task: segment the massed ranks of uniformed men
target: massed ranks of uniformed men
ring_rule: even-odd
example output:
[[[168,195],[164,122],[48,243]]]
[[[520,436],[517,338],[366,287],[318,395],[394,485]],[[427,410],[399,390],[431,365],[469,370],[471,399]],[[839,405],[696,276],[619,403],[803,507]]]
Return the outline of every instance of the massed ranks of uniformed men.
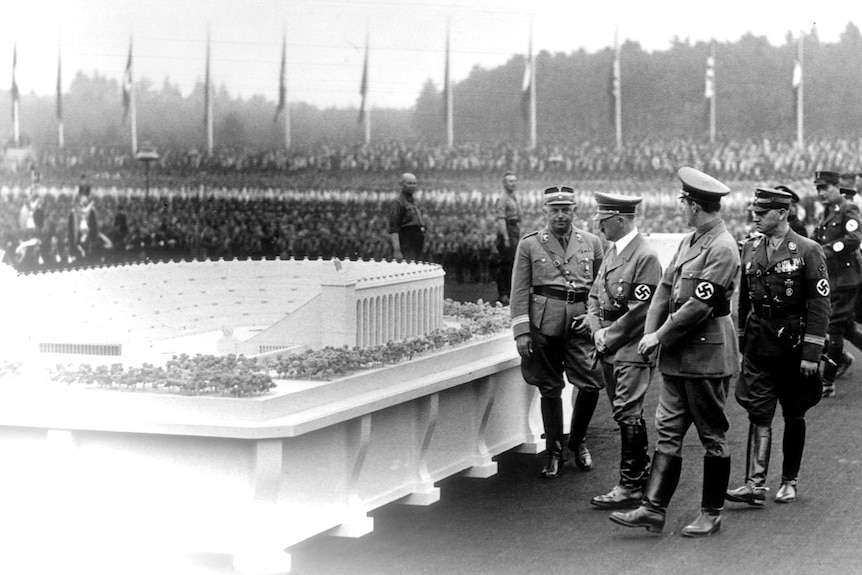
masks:
[[[563,374],[577,389],[568,447],[575,452],[576,463],[583,469],[591,467],[591,458],[585,444],[585,435],[603,385],[600,374],[591,368],[594,351],[586,310],[587,296],[603,257],[601,240],[597,236],[572,225],[576,207],[573,188],[564,186],[555,186],[545,190],[543,210],[548,227],[524,236],[518,244],[513,271],[510,310],[514,335],[518,352],[522,359],[521,370],[526,382],[538,387],[548,455],[547,463],[540,474],[545,478],[559,477],[563,451],[563,412],[561,395],[565,385]]]
[[[711,535],[720,529],[722,510],[730,472],[730,457],[726,436],[729,423],[724,411],[730,379],[739,369],[737,333],[730,315],[730,304],[739,270],[739,250],[720,215],[720,199],[731,191],[727,186],[708,175],[689,167],[683,167],[677,173],[682,183],[681,202],[688,224],[696,230],[685,236],[671,263],[664,272],[647,314],[643,337],[637,349],[643,354],[651,353],[659,344],[658,367],[662,375],[656,418],[657,440],[649,479],[645,488],[642,506],[632,511],[611,513],[611,521],[630,527],[643,527],[652,532],[662,532],[665,523],[666,509],[680,480],[683,438],[693,422],[705,449],[701,512],[695,521],[682,529],[682,535],[692,537]]]
[[[649,304],[661,277],[661,267],[657,253],[638,232],[634,222],[636,207],[643,199],[639,197],[597,192],[595,196],[597,211],[592,220],[599,222],[600,230],[611,243],[590,293],[588,310],[590,323],[614,419],[620,427],[621,450],[619,482],[609,493],[595,496],[590,503],[602,508],[614,509],[635,507],[640,504],[649,469],[647,428],[643,415],[643,401],[655,367],[655,354],[641,355],[637,348],[644,331],[644,324]]]
[[[862,240],[862,217],[859,207],[840,194],[839,173],[828,171],[816,172],[814,182],[820,201],[825,208],[813,237],[822,247],[825,255],[831,291],[831,307],[828,331],[827,360],[823,370],[823,397],[835,396],[835,380],[844,358],[843,350],[845,335],[855,316],[855,307],[862,275],[862,258],[859,253]]]
[[[818,370],[829,318],[829,283],[823,250],[817,243],[794,232],[788,222],[792,199],[789,193],[775,189],[757,188],[754,201],[750,207],[759,236],[748,241],[743,247],[739,301],[740,345],[743,355],[742,371],[736,385],[736,400],[747,412],[750,421],[747,448],[745,484],[726,493],[726,500],[757,506],[764,506],[772,436],[771,426],[777,403],[781,403],[784,422],[782,482],[775,498],[778,503],[796,501],[796,483],[803,453],[806,431],[805,412],[820,400],[821,389]]]

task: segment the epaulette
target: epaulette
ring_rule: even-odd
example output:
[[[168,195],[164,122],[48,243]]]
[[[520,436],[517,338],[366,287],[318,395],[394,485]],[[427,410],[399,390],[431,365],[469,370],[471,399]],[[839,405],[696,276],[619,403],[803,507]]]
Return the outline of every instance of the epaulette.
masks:
[[[539,233],[538,230],[536,230],[522,237],[522,239],[525,239],[536,235]]]

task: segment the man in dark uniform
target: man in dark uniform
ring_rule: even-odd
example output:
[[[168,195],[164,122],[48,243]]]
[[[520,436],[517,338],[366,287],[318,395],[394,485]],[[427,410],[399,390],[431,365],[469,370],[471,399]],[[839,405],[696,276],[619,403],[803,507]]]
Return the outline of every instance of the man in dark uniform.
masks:
[[[586,470],[593,464],[585,443],[585,435],[603,385],[599,371],[592,369],[593,345],[586,310],[587,297],[603,257],[601,240],[596,236],[572,225],[576,208],[574,190],[565,186],[555,186],[544,190],[544,211],[548,227],[527,235],[518,244],[513,270],[510,312],[518,352],[522,359],[521,370],[526,382],[538,387],[548,456],[547,463],[540,474],[545,478],[559,477],[563,451],[563,409],[561,396],[565,385],[564,377],[577,388],[568,446],[575,453],[578,466]]]
[[[662,532],[665,523],[666,510],[680,479],[684,436],[693,422],[705,450],[701,512],[696,520],[682,529],[682,536],[698,537],[711,535],[720,529],[722,510],[730,472],[730,458],[726,436],[730,424],[724,412],[730,379],[738,372],[738,339],[730,314],[730,304],[739,270],[739,254],[737,245],[719,214],[721,198],[731,192],[727,186],[708,175],[684,166],[677,172],[682,183],[681,202],[688,224],[696,230],[685,236],[671,263],[665,271],[647,313],[645,333],[638,346],[640,354],[647,355],[659,346],[658,366],[663,376],[656,416],[657,440],[649,479],[645,488],[642,505],[633,511],[611,513],[610,520],[627,527],[644,527],[651,532]]]
[[[416,175],[410,173],[403,173],[400,180],[401,194],[392,202],[389,213],[389,230],[393,251],[393,258],[397,260],[402,259],[417,261],[421,259],[424,247],[425,227],[419,208],[415,205],[414,196],[418,186]]]
[[[641,502],[643,491],[649,472],[648,440],[646,424],[643,415],[643,402],[655,367],[655,354],[641,355],[637,348],[644,331],[644,323],[649,305],[661,277],[661,268],[657,253],[638,232],[634,220],[636,207],[643,199],[639,197],[596,192],[597,211],[594,219],[610,244],[589,296],[589,319],[614,419],[620,427],[621,449],[619,482],[609,493],[593,497],[591,503],[601,508],[614,509],[637,507]]]
[[[848,341],[858,349],[862,350],[862,333],[857,328],[856,323],[862,322],[862,289],[857,293],[853,321],[848,322],[845,332],[845,341]],[[855,203],[855,197],[857,193],[856,180],[857,177],[855,173],[844,173],[840,175],[839,184],[839,190],[848,202]],[[842,377],[852,366],[855,361],[854,356],[844,350],[836,374],[836,380]]]
[[[825,208],[813,237],[823,248],[826,259],[831,292],[831,307],[828,331],[827,358],[823,371],[823,397],[834,397],[836,392],[835,381],[844,356],[843,347],[846,332],[852,328],[859,285],[862,280],[862,257],[859,252],[862,241],[862,215],[858,206],[852,202],[848,202],[840,192],[838,172],[820,171],[815,174],[815,184],[820,201]]]
[[[821,388],[818,369],[829,320],[830,292],[825,255],[819,244],[801,236],[790,228],[788,221],[792,199],[789,193],[775,189],[757,188],[754,202],[750,207],[757,229],[763,235],[748,241],[743,248],[739,302],[740,344],[743,354],[743,368],[736,386],[736,400],[749,414],[745,484],[726,493],[726,500],[757,506],[764,506],[772,436],[771,426],[777,403],[781,403],[784,422],[782,482],[774,500],[780,504],[796,501],[796,483],[803,453],[806,433],[805,412],[820,400]]]
[[[495,208],[495,217],[497,225],[497,238],[496,245],[499,257],[499,267],[497,275],[498,301],[504,304],[508,304],[510,300],[512,268],[520,235],[520,228],[521,212],[515,192],[518,177],[512,172],[506,172],[503,179],[504,192],[496,199]]]
[[[808,233],[804,224],[800,219],[798,213],[800,201],[800,198],[797,193],[787,186],[779,185],[774,188],[780,191],[788,192],[791,196],[791,203],[788,214],[787,220],[791,229],[802,237],[808,237]]]

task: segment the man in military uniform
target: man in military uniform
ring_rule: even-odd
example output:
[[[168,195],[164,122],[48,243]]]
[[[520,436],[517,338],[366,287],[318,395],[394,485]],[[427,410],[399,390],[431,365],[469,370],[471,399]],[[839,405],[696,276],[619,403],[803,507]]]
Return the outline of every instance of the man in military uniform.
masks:
[[[643,198],[596,192],[597,211],[593,219],[611,244],[589,294],[589,319],[614,419],[620,427],[621,451],[619,482],[609,493],[593,497],[590,503],[601,508],[614,509],[636,507],[641,503],[643,491],[649,472],[648,440],[646,424],[643,415],[643,401],[655,367],[655,354],[641,355],[637,348],[643,333],[647,309],[661,277],[661,268],[657,253],[638,232],[634,220],[636,208]]]
[[[603,257],[601,240],[596,236],[572,225],[576,208],[574,190],[565,186],[555,186],[545,190],[543,212],[547,221],[545,229],[527,235],[519,242],[513,269],[510,314],[518,352],[522,359],[521,370],[526,382],[538,387],[548,455],[547,463],[540,474],[547,479],[559,477],[563,451],[563,409],[561,396],[565,385],[563,374],[577,388],[568,446],[575,454],[578,466],[586,470],[593,464],[585,442],[585,435],[603,385],[598,371],[592,369],[593,344],[586,312],[587,297]]]
[[[420,260],[423,252],[425,235],[425,226],[419,208],[415,205],[414,194],[418,186],[416,175],[410,173],[404,173],[400,179],[401,193],[391,204],[389,214],[389,230],[393,251],[393,259]]]
[[[682,535],[690,537],[708,536],[720,530],[724,498],[729,478],[730,460],[726,436],[730,424],[724,412],[730,379],[738,372],[738,339],[730,314],[730,304],[739,270],[739,254],[737,245],[719,214],[721,198],[731,192],[727,186],[708,175],[684,166],[677,173],[682,183],[681,202],[688,224],[696,230],[685,236],[671,263],[665,271],[648,310],[644,329],[645,333],[638,346],[640,354],[648,355],[659,346],[658,365],[663,377],[656,417],[657,440],[650,474],[640,507],[632,511],[611,513],[610,520],[627,527],[641,527],[660,534],[665,524],[666,510],[680,479],[684,436],[693,422],[705,449],[701,512],[696,520],[682,529]]]
[[[805,412],[820,400],[821,389],[818,369],[829,320],[829,283],[825,256],[819,244],[794,232],[787,221],[792,200],[790,194],[776,189],[757,188],[754,202],[750,207],[757,229],[762,235],[748,241],[743,248],[739,302],[740,344],[743,354],[742,372],[736,384],[736,400],[748,413],[750,421],[747,448],[745,484],[726,493],[726,500],[757,506],[764,506],[772,436],[771,424],[779,401],[785,422],[783,444],[784,455],[781,484],[775,498],[777,503],[788,503],[796,500],[796,483],[803,453],[806,431]]]
[[[855,203],[847,201],[840,191],[838,172],[820,171],[815,174],[815,184],[820,201],[825,208],[813,237],[822,247],[825,254],[831,291],[831,307],[828,331],[827,358],[823,371],[823,397],[833,397],[836,392],[835,383],[839,368],[844,362],[843,346],[846,332],[852,328],[859,286],[862,276],[862,258],[860,254],[862,214]]]
[[[495,217],[497,225],[497,240],[496,245],[499,257],[499,266],[497,277],[498,300],[505,305],[510,302],[511,282],[512,269],[518,242],[520,237],[520,229],[521,211],[515,192],[518,177],[512,172],[506,172],[503,178],[503,184],[504,192],[496,199],[495,208]]]

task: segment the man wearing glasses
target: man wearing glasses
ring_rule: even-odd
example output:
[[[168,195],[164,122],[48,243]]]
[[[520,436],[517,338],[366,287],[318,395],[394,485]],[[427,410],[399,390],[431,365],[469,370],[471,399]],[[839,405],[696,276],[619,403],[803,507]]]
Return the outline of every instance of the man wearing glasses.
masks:
[[[825,208],[814,234],[814,239],[822,246],[825,256],[831,290],[831,308],[828,331],[827,360],[823,370],[823,397],[834,397],[836,393],[835,380],[844,359],[843,344],[848,328],[852,327],[860,281],[862,281],[862,257],[859,252],[862,241],[862,215],[858,206],[844,197],[840,190],[840,178],[838,172],[820,171],[815,173],[815,185],[819,199]]]
[[[563,413],[562,394],[565,384],[564,375],[577,389],[568,446],[575,454],[577,466],[585,470],[592,468],[591,456],[585,444],[585,435],[603,385],[599,371],[591,369],[594,351],[587,313],[587,297],[603,257],[601,240],[595,235],[574,226],[573,221],[577,206],[573,189],[566,186],[555,186],[545,190],[543,212],[547,221],[547,226],[522,238],[518,244],[513,270],[510,308],[513,330],[518,352],[522,359],[521,370],[526,382],[538,387],[548,456],[547,463],[540,473],[543,478],[559,478],[563,452]]]

